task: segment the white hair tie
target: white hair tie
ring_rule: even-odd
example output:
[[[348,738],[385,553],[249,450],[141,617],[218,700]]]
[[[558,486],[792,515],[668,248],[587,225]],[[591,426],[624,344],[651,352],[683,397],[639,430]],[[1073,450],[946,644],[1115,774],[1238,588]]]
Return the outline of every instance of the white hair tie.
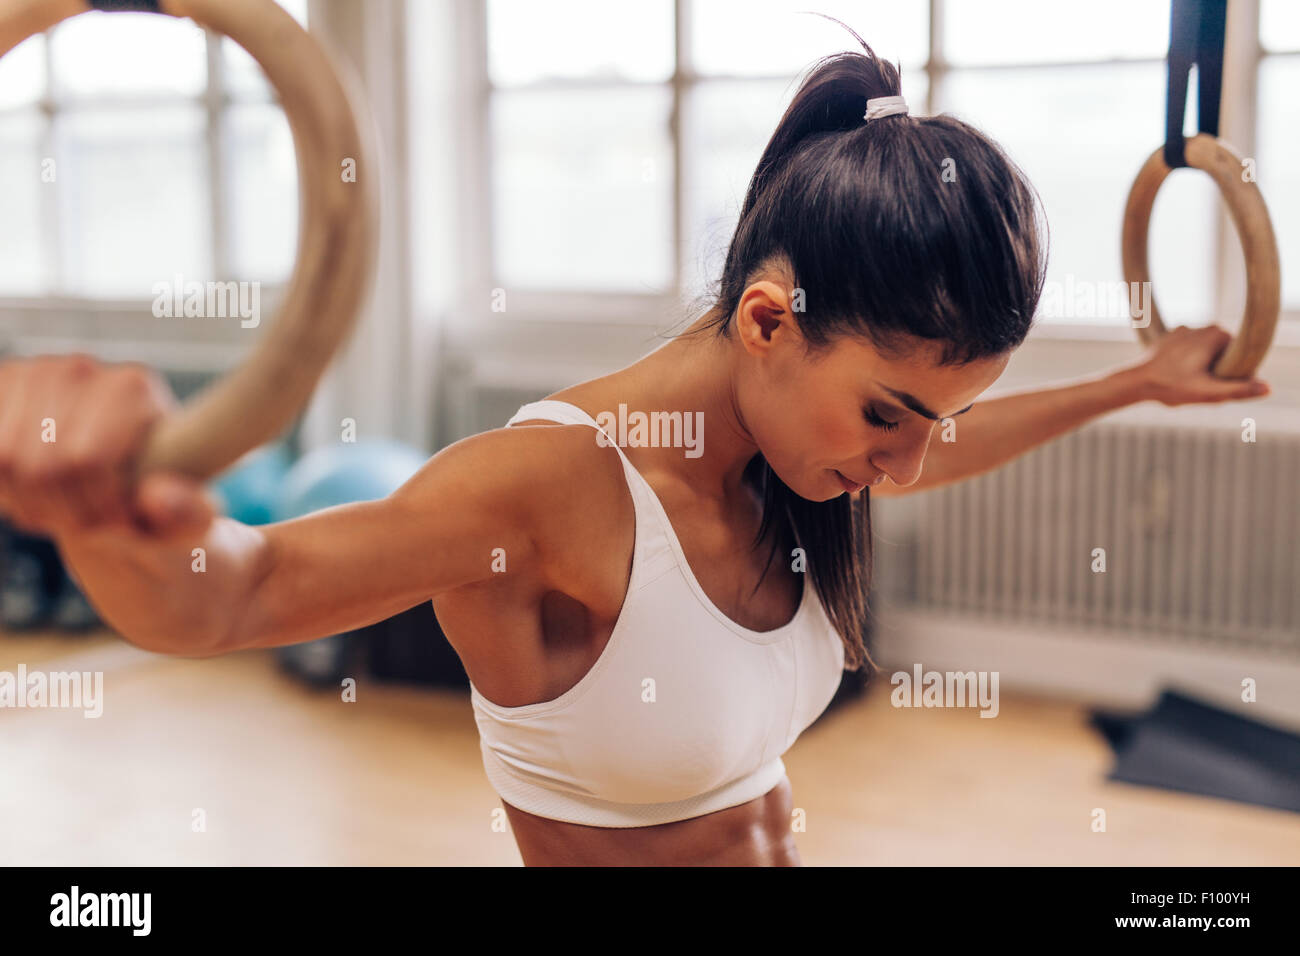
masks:
[[[886,116],[910,113],[903,95],[870,98],[866,102],[866,111],[863,117],[864,122]]]

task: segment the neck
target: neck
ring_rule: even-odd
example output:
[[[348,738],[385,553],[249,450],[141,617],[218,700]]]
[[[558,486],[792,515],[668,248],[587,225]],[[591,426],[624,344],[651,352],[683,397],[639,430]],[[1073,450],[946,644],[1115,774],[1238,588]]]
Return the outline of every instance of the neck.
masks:
[[[624,370],[632,378],[636,407],[642,411],[680,411],[685,414],[702,413],[701,456],[688,459],[680,449],[667,448],[649,449],[656,467],[675,473],[700,493],[723,502],[733,502],[744,492],[743,477],[746,466],[759,450],[742,418],[736,393],[736,348],[731,338],[718,338],[712,329],[672,340]],[[695,333],[714,317],[710,312],[695,322],[686,332]]]

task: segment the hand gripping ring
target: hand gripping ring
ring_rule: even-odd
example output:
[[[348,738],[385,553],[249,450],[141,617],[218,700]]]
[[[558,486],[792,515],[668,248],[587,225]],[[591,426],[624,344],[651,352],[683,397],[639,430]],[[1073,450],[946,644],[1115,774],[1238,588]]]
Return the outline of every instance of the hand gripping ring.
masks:
[[[1226,203],[1242,244],[1246,267],[1246,303],[1240,329],[1214,366],[1213,373],[1222,378],[1250,378],[1260,365],[1272,341],[1280,310],[1280,262],[1274,233],[1266,205],[1255,181],[1245,179],[1243,160],[1218,138],[1202,133],[1185,139],[1185,158],[1188,165],[1208,173],[1215,180]],[[1148,229],[1155,196],[1170,170],[1161,147],[1143,165],[1130,191],[1125,208],[1122,233],[1122,261],[1125,280],[1131,290],[1135,283],[1149,283],[1148,250]],[[1149,346],[1167,332],[1152,295],[1149,326],[1137,328],[1140,339]]]

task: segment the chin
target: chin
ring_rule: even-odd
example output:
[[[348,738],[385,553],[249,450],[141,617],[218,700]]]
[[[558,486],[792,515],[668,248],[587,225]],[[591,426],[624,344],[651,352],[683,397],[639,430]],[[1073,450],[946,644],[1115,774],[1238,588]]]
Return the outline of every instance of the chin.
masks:
[[[848,494],[832,471],[822,471],[820,481],[803,482],[797,485],[785,482],[797,495],[806,500],[816,502],[827,502]]]
[[[769,458],[768,463],[781,481],[797,495],[804,500],[815,502],[827,502],[848,494],[847,490],[842,486],[832,470],[825,468],[809,473],[801,469],[796,473],[797,480],[792,480],[771,464]]]

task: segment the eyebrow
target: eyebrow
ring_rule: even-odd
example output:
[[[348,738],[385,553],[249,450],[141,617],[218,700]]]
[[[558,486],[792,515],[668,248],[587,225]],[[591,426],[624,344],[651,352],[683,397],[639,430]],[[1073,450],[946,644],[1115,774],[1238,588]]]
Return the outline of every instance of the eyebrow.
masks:
[[[900,400],[907,408],[928,419],[935,421],[942,421],[942,417],[932,411],[916,398],[908,393],[895,390],[886,386],[882,386],[888,392]],[[974,402],[959,411],[955,412],[951,417],[963,414],[971,409]]]

